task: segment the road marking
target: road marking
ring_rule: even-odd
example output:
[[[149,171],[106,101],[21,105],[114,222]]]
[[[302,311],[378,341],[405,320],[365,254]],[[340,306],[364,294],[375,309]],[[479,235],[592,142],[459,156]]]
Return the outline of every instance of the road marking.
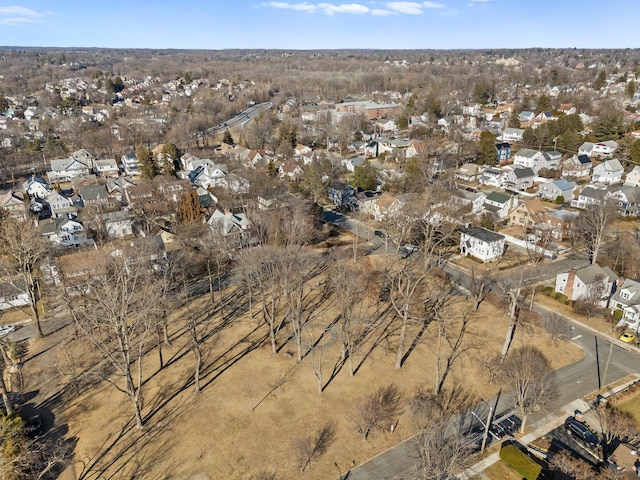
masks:
[[[572,340],[576,340],[582,337],[582,335],[578,335],[574,337],[572,337]]]

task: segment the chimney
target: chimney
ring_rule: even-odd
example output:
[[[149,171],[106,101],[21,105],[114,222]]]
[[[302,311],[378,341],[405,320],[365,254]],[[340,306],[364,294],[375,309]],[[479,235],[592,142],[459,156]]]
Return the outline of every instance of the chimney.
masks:
[[[575,268],[571,268],[568,273],[567,281],[565,286],[564,293],[567,296],[569,300],[572,300],[574,285],[576,274],[576,270]]]

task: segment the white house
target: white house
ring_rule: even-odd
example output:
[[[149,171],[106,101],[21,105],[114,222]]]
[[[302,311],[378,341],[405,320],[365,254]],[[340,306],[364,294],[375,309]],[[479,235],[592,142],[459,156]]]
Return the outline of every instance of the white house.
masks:
[[[615,152],[618,147],[618,143],[612,140],[605,141],[596,143],[588,142],[583,143],[579,148],[578,155],[597,156],[608,156]]]
[[[470,255],[485,262],[491,261],[497,259],[504,253],[505,245],[505,236],[479,227],[470,227],[461,230],[460,250],[462,255],[466,256]]]
[[[613,184],[621,182],[621,181],[624,170],[618,159],[612,159],[603,162],[595,167],[593,170],[592,178],[592,182],[597,183]]]
[[[12,282],[0,282],[0,311],[9,309],[15,307],[20,307],[29,305],[30,301],[25,284],[20,279]]]
[[[55,159],[50,161],[51,171],[46,172],[50,183],[65,182],[69,182],[73,176],[88,175],[93,168],[93,160],[89,159],[81,159],[73,157],[63,159]]]
[[[491,167],[485,169],[479,179],[479,183],[485,185],[499,187],[501,187],[502,183],[502,177],[503,171],[497,168]]]
[[[132,217],[130,213],[125,211],[116,211],[114,212],[110,212],[102,213],[101,215],[108,238],[117,238],[127,236],[133,233]]]
[[[523,140],[524,129],[509,127],[505,128],[502,134],[502,140],[508,142],[517,142]]]
[[[611,293],[613,284],[618,278],[616,274],[608,267],[600,267],[597,263],[577,270],[572,268],[567,272],[556,275],[555,291],[559,293],[563,294],[573,301],[584,299],[592,299],[597,301],[601,306],[605,306],[606,301]]]
[[[637,187],[640,186],[640,166],[635,166],[626,176],[624,184],[626,186],[633,186]]]
[[[489,213],[494,214],[497,218],[502,219],[506,218],[511,210],[516,207],[518,202],[513,196],[498,192],[491,192],[485,197],[483,208]]]
[[[617,326],[627,326],[637,331],[640,327],[640,283],[630,279],[624,279],[610,299],[609,306],[612,312],[616,310],[622,310],[623,314],[622,319]]]
[[[520,168],[508,169],[506,167],[501,178],[501,186],[506,189],[521,191],[523,191],[533,187],[535,176],[534,171],[530,168]]]
[[[77,207],[74,206],[72,200],[64,196],[56,191],[52,191],[44,200],[50,207],[52,215],[55,218],[62,216],[65,216],[69,214],[73,215],[77,213]]]
[[[49,239],[55,245],[65,247],[79,247],[92,242],[87,240],[86,232],[83,226],[79,222],[72,220],[65,216],[62,216],[57,218],[41,223],[41,229],[42,235]]]
[[[592,163],[590,159],[587,155],[581,154],[582,155],[573,156],[562,163],[562,176],[565,177],[576,178],[576,179],[589,177],[591,173]]]
[[[531,168],[536,175],[542,169],[555,169],[559,168],[561,155],[559,152],[548,152],[544,153],[542,152],[526,148],[518,151],[514,156],[514,165]]]
[[[571,207],[585,209],[588,205],[599,204],[603,201],[607,193],[606,186],[602,184],[598,184],[594,185],[587,185],[578,195],[577,199],[572,200]]]
[[[49,184],[40,177],[34,174],[31,178],[25,181],[22,186],[24,192],[28,194],[31,199],[35,198],[44,199],[50,192],[50,188]]]
[[[540,185],[538,191],[538,195],[542,198],[549,200],[554,201],[559,197],[563,197],[565,201],[569,201],[573,199],[573,191],[577,186],[574,182],[570,182],[563,178],[550,180]]]
[[[103,159],[94,161],[95,171],[97,175],[108,177],[117,177],[119,174],[119,170],[115,159]]]
[[[128,153],[121,156],[121,163],[124,171],[126,175],[137,176],[141,175],[140,165],[137,157],[135,153]]]

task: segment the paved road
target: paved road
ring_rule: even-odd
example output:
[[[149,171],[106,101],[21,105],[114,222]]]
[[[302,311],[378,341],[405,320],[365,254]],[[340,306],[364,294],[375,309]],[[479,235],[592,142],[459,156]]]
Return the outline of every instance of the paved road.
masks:
[[[212,136],[231,128],[238,126],[246,127],[247,124],[256,116],[261,112],[272,108],[273,104],[270,102],[266,102],[260,104],[254,105],[244,110],[227,121],[209,128],[197,134],[198,139],[207,136]]]
[[[599,383],[603,385],[614,382],[630,374],[640,372],[640,352],[629,351],[614,344],[610,349],[612,343],[602,335],[595,335],[588,330],[567,320],[567,334],[584,349],[585,355],[583,359],[556,372],[559,388],[559,396],[543,411],[529,417],[528,423],[531,424],[541,419],[550,412],[559,408],[598,389]],[[413,439],[409,439],[352,470],[348,476],[349,480],[404,480],[409,479],[415,460],[416,447]],[[489,405],[496,405],[496,397],[476,406],[473,410],[481,418],[487,417]],[[512,399],[507,395],[502,395],[495,411],[499,413],[506,411],[512,406]],[[537,310],[543,308],[536,305]],[[609,361],[609,351],[611,356]]]

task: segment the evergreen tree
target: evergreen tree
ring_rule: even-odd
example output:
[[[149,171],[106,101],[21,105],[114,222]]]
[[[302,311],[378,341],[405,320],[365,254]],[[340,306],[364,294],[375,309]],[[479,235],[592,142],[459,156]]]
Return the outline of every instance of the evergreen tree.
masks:
[[[494,165],[497,160],[496,139],[495,135],[491,132],[487,130],[483,130],[481,133],[479,145],[478,159],[481,163],[490,165]]]
[[[638,164],[640,164],[640,139],[636,139],[631,145],[629,152],[629,157],[631,162]]]
[[[599,90],[603,88],[605,86],[606,82],[606,72],[605,70],[601,70],[598,74],[598,75],[593,85],[595,89]]]
[[[354,171],[353,180],[353,185],[360,188],[364,190],[377,190],[377,172],[376,170],[367,159],[362,165],[355,167]]]
[[[228,129],[227,129],[224,134],[222,142],[229,145],[235,145],[235,141],[234,141],[233,137]]]
[[[153,156],[149,148],[143,145],[139,145],[136,148],[136,155],[140,168],[141,173],[144,179],[151,179],[156,176],[159,172],[156,164],[153,158]]]
[[[551,111],[552,107],[551,100],[548,96],[543,94],[538,99],[537,104],[536,113],[546,112]]]
[[[626,84],[626,86],[625,91],[627,96],[631,98],[632,97],[633,97],[636,91],[637,85],[636,87],[636,83],[633,79]],[[1,106],[0,109],[1,111]]]
[[[179,215],[181,223],[195,223],[200,221],[202,217],[200,205],[196,191],[192,189],[182,195],[179,200]]]
[[[512,128],[520,128],[521,123],[520,121],[518,112],[515,109],[511,114],[508,121],[508,126]]]
[[[163,147],[162,152],[165,157],[165,163],[171,163],[171,165],[165,165],[165,173],[175,172],[181,169],[180,158],[183,154],[181,150],[173,143],[166,143]]]

